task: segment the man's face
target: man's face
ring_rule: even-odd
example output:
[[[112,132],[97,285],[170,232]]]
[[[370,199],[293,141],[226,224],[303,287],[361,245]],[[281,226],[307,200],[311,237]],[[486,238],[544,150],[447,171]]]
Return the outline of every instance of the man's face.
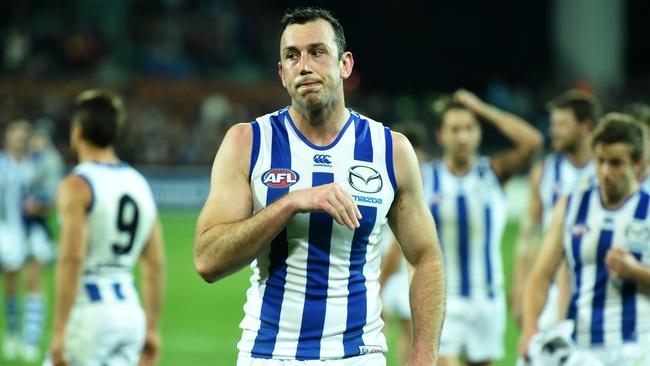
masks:
[[[594,146],[594,153],[596,164],[596,171],[599,183],[603,193],[610,202],[618,202],[627,196],[630,192],[632,183],[637,180],[637,176],[640,166],[640,162],[634,162],[631,157],[631,145],[624,143],[605,144],[601,143]]]
[[[442,124],[439,131],[439,140],[444,149],[445,154],[449,154],[454,161],[463,164],[467,163],[476,152],[480,143],[481,135],[481,129],[474,115],[469,110],[463,109],[451,109],[444,113]]]
[[[16,124],[11,127],[6,133],[6,147],[8,151],[15,155],[20,156],[24,155],[28,148],[28,142],[30,135],[29,127],[25,124]]]
[[[352,68],[352,55],[347,51],[339,60],[334,30],[327,20],[318,19],[304,24],[294,24],[287,26],[282,35],[280,45],[279,75],[293,102],[306,109],[323,106],[337,97],[337,93],[342,93],[342,82],[350,75]]]
[[[552,140],[552,146],[555,151],[573,151],[584,136],[584,132],[582,131],[582,127],[576,117],[574,112],[569,108],[561,108],[559,109],[552,109],[550,116],[551,121],[550,128],[550,132]]]

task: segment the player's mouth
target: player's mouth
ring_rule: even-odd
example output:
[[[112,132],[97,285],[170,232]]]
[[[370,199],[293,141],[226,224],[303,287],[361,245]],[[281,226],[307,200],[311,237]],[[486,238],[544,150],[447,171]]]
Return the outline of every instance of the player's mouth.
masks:
[[[300,90],[301,89],[312,89],[320,85],[321,83],[317,81],[305,81],[300,83],[299,83],[297,88]]]

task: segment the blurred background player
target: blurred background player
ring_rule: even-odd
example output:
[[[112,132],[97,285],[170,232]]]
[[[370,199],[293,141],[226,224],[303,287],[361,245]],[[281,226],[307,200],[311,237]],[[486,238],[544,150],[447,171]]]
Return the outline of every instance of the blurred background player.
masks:
[[[399,329],[399,342],[398,349],[399,359],[402,363],[406,361],[410,351],[412,336],[412,324],[409,297],[410,275],[410,269],[397,241],[389,230],[382,244],[384,253],[382,258],[381,271],[379,279],[383,311],[382,317],[386,323],[385,328],[389,328],[392,322],[397,322]],[[427,161],[428,155],[425,148],[428,132],[420,122],[412,121],[394,125],[392,129],[403,134],[412,144],[420,166]]]
[[[49,363],[56,365],[136,365],[142,357],[142,364],[149,365],[155,364],[159,353],[160,343],[158,320],[163,297],[164,259],[161,228],[158,220],[156,206],[149,185],[141,174],[117,157],[112,146],[122,122],[124,112],[120,98],[106,91],[90,90],[81,93],[77,99],[72,120],[71,146],[77,155],[80,164],[61,183],[57,197],[57,207],[61,223],[60,246],[55,277],[56,287],[53,333]],[[138,259],[141,266],[144,313],[134,284],[132,270]]]
[[[512,174],[527,167],[543,141],[541,134],[525,121],[516,116],[485,103],[468,91],[458,90],[442,110],[437,135],[444,154],[441,160],[432,162],[423,168],[425,192],[438,229],[442,251],[444,255],[447,280],[447,295],[446,318],[442,333],[439,365],[452,365],[459,356],[468,365],[487,365],[503,356],[504,351],[505,307],[500,245],[506,221],[506,198],[501,187]],[[478,118],[488,121],[514,143],[514,148],[488,158],[477,154],[481,140],[481,129]]]
[[[520,354],[527,354],[530,340],[539,330],[538,321],[557,270],[562,262],[567,263],[571,279],[571,299],[568,310],[568,318],[574,321],[573,337],[579,350],[585,351],[596,357],[606,366],[650,365],[647,349],[650,339],[650,296],[646,290],[650,283],[650,194],[639,189],[638,176],[642,161],[644,142],[641,127],[627,115],[612,113],[605,116],[593,134],[591,145],[595,162],[597,182],[586,182],[572,192],[568,198],[564,197],[557,202],[537,260],[526,285],[524,301],[524,325],[519,347]]]
[[[527,214],[522,222],[515,260],[511,301],[513,313],[517,321],[521,324],[521,317],[525,279],[532,268],[541,240],[541,235],[548,227],[553,208],[558,199],[572,190],[581,180],[595,178],[595,173],[589,141],[589,135],[595,125],[601,110],[598,100],[591,94],[576,90],[571,90],[557,96],[549,103],[551,144],[554,152],[547,155],[542,162],[536,164],[530,174],[530,190]],[[540,327],[550,326],[564,317],[567,303],[568,279],[565,268],[558,273],[560,290],[557,285],[552,286],[548,303],[540,319]],[[559,292],[564,292],[561,301]]]
[[[24,360],[32,362],[38,360],[40,355],[40,345],[46,314],[46,305],[43,286],[44,266],[53,260],[55,251],[52,235],[47,223],[48,215],[54,206],[57,186],[63,174],[63,163],[60,155],[52,144],[48,130],[43,127],[34,129],[29,142],[29,157],[33,171],[23,203],[23,212],[26,228],[27,262],[23,269],[25,277],[27,291],[24,310],[24,323],[22,355]]]
[[[5,134],[5,149],[0,155],[0,217],[0,258],[5,284],[5,290],[4,303],[7,328],[4,335],[2,351],[5,359],[14,360],[19,356],[23,341],[20,333],[18,285],[18,274],[25,261],[27,253],[24,221],[23,216],[23,201],[28,189],[33,171],[29,157],[28,144],[31,132],[31,125],[25,120],[15,120],[8,124]]]
[[[642,103],[630,103],[624,107],[623,112],[636,120],[642,128],[644,133],[644,152],[641,169],[639,175],[641,189],[643,189],[647,192],[650,192],[650,106]]]

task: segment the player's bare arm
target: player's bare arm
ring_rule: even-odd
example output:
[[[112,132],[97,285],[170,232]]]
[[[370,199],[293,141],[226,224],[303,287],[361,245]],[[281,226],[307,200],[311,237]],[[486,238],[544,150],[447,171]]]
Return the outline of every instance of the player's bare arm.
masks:
[[[567,202],[566,197],[562,197],[556,204],[553,213],[551,223],[544,237],[538,258],[527,281],[524,296],[523,329],[519,344],[519,354],[522,355],[526,354],[528,344],[533,335],[538,331],[537,326],[538,318],[542,311],[547,299],[548,291],[555,277],[557,271],[564,259],[563,240],[563,225]]]
[[[213,282],[238,270],[252,261],[260,252],[287,224],[296,213],[323,211],[331,215],[338,224],[344,225],[351,229],[358,227],[361,215],[351,195],[334,183],[307,189],[291,192],[253,215],[252,195],[248,179],[252,142],[252,127],[247,124],[239,124],[232,127],[227,133],[215,159],[212,171],[210,192],[198,219],[194,244],[194,263],[197,271],[207,282]]]
[[[523,222],[520,231],[515,254],[513,285],[510,302],[512,310],[519,325],[522,326],[523,298],[524,287],[531,268],[532,268],[541,237],[542,215],[542,203],[539,191],[540,184],[543,167],[541,163],[537,163],[533,168],[530,174],[529,181],[529,198],[527,210],[527,216]]]
[[[616,247],[609,250],[605,258],[605,263],[609,272],[610,272],[613,277],[623,279],[633,280],[645,286],[650,286],[650,268],[636,258],[633,254],[621,247]]]
[[[410,299],[413,323],[413,350],[408,362],[409,365],[431,365],[437,358],[440,333],[444,317],[445,297],[445,279],[442,258],[436,232],[434,221],[424,201],[421,178],[415,153],[407,139],[399,133],[392,133],[394,145],[394,164],[398,190],[389,214],[389,222],[406,258],[414,269],[410,290]]]
[[[382,259],[381,265],[381,269],[379,279],[379,285],[383,288],[388,278],[399,271],[400,264],[402,253],[398,243],[392,234],[390,234],[391,237],[389,247],[386,252]]]
[[[60,185],[57,196],[57,207],[61,222],[59,254],[57,259],[55,277],[55,303],[53,327],[53,335],[51,347],[51,356],[54,365],[65,365],[63,358],[63,353],[65,342],[65,330],[77,291],[79,279],[81,274],[81,264],[86,252],[86,239],[88,234],[86,223],[86,212],[92,199],[92,194],[90,188],[84,180],[78,176],[72,175],[64,179]]]
[[[155,365],[160,355],[161,341],[159,326],[160,313],[164,296],[164,289],[165,267],[163,237],[161,224],[157,218],[153,226],[152,231],[146,244],[140,256],[140,263],[142,282],[142,294],[146,318],[146,332],[145,341],[140,364],[144,366]]]
[[[479,116],[491,123],[510,140],[515,144],[514,148],[503,153],[493,156],[491,162],[495,173],[501,182],[505,182],[512,174],[529,164],[534,155],[541,147],[543,143],[543,138],[540,132],[527,122],[514,114],[501,110],[484,102],[471,92],[461,89],[454,94],[454,98],[463,104]]]

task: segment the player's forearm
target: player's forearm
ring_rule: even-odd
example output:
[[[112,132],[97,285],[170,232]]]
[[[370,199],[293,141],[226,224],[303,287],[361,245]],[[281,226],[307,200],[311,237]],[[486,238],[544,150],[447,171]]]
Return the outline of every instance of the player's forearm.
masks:
[[[410,290],[410,297],[413,325],[413,353],[432,357],[435,362],[437,358],[441,331],[444,318],[446,293],[444,269],[440,252],[437,247],[429,256],[423,258],[415,265]]]
[[[548,293],[552,280],[552,276],[546,276],[538,272],[533,271],[527,281],[524,292],[523,325],[523,334],[533,334],[537,332],[538,328],[538,319],[543,309],[547,299]]]
[[[53,331],[60,334],[64,332],[79,286],[82,260],[80,256],[73,254],[69,255],[61,254],[57,260],[55,275],[55,305],[53,327]]]
[[[158,329],[159,321],[164,295],[164,282],[165,274],[163,261],[161,258],[155,261],[144,262],[141,268],[143,283],[142,291],[148,331],[153,331]]]
[[[519,148],[531,153],[531,155],[540,148],[543,142],[543,138],[539,131],[526,121],[519,117],[511,113],[499,109],[493,106],[484,103],[478,112],[482,116],[491,122],[509,139]]]
[[[650,287],[650,268],[647,267],[641,263],[637,263],[639,264],[633,269],[632,273],[632,277],[635,281],[644,286]]]
[[[214,226],[197,235],[194,247],[194,260],[195,268],[202,278],[208,282],[214,282],[238,270],[252,261],[269,242],[284,228],[295,213],[295,209],[291,205],[286,195],[251,217],[237,222],[220,224]]]

